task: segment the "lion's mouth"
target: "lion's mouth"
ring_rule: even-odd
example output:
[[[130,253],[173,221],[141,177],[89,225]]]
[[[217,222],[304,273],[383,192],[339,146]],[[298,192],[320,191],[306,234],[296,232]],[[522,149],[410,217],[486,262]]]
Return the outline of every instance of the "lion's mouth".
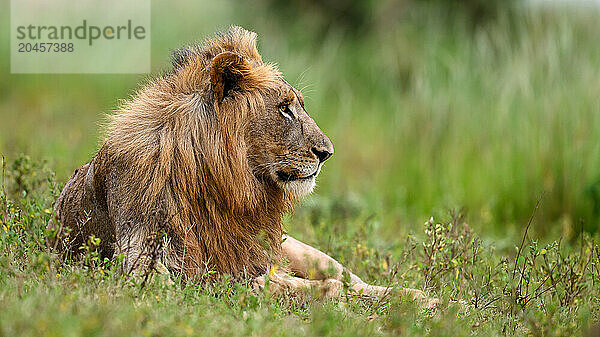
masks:
[[[307,180],[313,178],[317,175],[318,171],[318,169],[311,174],[306,176],[298,176],[297,174],[282,172],[284,171],[277,171],[276,174],[279,180],[283,181],[284,182],[290,182],[300,180]]]

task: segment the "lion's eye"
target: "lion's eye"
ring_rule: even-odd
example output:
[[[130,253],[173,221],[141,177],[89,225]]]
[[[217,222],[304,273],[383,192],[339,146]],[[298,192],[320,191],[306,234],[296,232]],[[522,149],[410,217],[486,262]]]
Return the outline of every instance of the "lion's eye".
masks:
[[[283,104],[279,106],[279,110],[282,115],[286,118],[291,120],[295,117],[293,113],[290,108],[290,105],[288,104]]]

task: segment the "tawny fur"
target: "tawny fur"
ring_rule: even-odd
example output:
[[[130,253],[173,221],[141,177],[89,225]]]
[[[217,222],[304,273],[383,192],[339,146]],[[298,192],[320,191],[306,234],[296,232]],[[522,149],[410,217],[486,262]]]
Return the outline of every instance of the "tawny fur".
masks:
[[[193,46],[175,53],[173,71],[150,81],[110,117],[103,145],[93,160],[76,171],[57,200],[55,208],[59,222],[71,230],[69,243],[63,249],[76,253],[77,248],[90,235],[101,237],[104,254],[123,253],[130,256],[129,269],[134,268],[132,260],[144,254],[144,241],[160,223],[167,226],[167,234],[159,262],[172,272],[182,273],[185,277],[192,278],[211,270],[224,274],[255,276],[264,273],[270,264],[280,259],[282,234],[281,219],[283,213],[290,210],[296,196],[273,181],[258,174],[257,167],[251,167],[248,149],[263,146],[256,140],[262,131],[249,129],[248,122],[266,109],[264,92],[293,93],[274,65],[264,65],[256,47],[256,35],[235,26],[227,32],[201,46]],[[234,63],[235,72],[226,76],[239,76],[235,87],[225,93],[221,83],[211,83],[211,66],[218,55],[224,55],[223,62]],[[307,114],[308,126],[326,138]],[[232,65],[216,63],[215,71]],[[229,57],[223,52],[232,52],[239,58]]]
[[[100,239],[99,249],[106,258],[122,253],[124,274],[156,270],[182,276],[188,280],[218,273],[251,278],[257,290],[265,285],[264,274],[274,262],[281,266],[282,249],[290,263],[290,270],[308,277],[308,258],[312,257],[324,267],[333,265],[337,272],[335,279],[309,280],[290,276],[286,267],[270,277],[270,289],[275,292],[297,292],[314,286],[329,297],[339,297],[344,284],[340,280],[344,268],[329,256],[292,238],[282,246],[282,214],[291,209],[296,198],[311,192],[324,161],[333,154],[333,145],[304,109],[304,101],[300,92],[287,83],[273,65],[264,65],[257,50],[255,33],[233,26],[228,32],[200,46],[192,46],[174,53],[172,71],[149,82],[126,102],[110,117],[102,146],[92,161],[77,169],[66,184],[55,204],[56,219],[48,225],[57,234],[50,244],[64,253],[75,256],[81,253],[80,248],[92,235]],[[367,285],[352,273],[353,290],[371,296],[387,296],[389,288]],[[402,289],[401,293],[427,300],[425,306],[435,305],[418,290]]]

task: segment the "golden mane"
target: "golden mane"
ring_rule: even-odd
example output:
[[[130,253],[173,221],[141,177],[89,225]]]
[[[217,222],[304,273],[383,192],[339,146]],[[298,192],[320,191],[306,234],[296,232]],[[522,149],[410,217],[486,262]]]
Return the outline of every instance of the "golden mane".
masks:
[[[174,251],[170,255],[176,256],[184,275],[192,277],[208,268],[218,272],[236,275],[247,273],[254,275],[262,273],[273,257],[279,256],[282,233],[281,216],[293,203],[276,187],[257,179],[250,169],[246,153],[244,123],[266,107],[259,91],[274,89],[281,75],[274,65],[264,65],[256,47],[256,34],[234,26],[228,32],[206,42],[201,46],[190,46],[173,54],[173,71],[150,81],[130,99],[123,104],[115,114],[109,117],[104,144],[98,155],[100,165],[96,168],[97,172],[108,172],[111,167],[122,166],[120,179],[124,210],[149,213],[159,209],[166,211],[169,229],[185,241],[171,246]],[[221,101],[215,97],[210,80],[211,61],[219,54],[227,51],[241,55],[250,66],[245,72],[245,87],[253,89],[240,91]]]

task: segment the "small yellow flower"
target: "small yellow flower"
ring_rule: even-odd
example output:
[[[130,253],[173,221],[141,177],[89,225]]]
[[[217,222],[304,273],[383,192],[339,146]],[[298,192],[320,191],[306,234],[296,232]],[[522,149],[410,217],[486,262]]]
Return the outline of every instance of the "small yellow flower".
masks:
[[[51,209],[47,208],[48,209],[44,209],[44,212],[47,214],[51,214]]]
[[[273,277],[278,269],[278,266],[276,265],[272,265],[269,272],[269,277]]]
[[[547,252],[547,250],[545,249],[541,249],[540,251],[540,255],[545,255]]]
[[[388,264],[386,260],[383,260],[381,264],[382,268],[385,270],[389,269],[388,268]]]

